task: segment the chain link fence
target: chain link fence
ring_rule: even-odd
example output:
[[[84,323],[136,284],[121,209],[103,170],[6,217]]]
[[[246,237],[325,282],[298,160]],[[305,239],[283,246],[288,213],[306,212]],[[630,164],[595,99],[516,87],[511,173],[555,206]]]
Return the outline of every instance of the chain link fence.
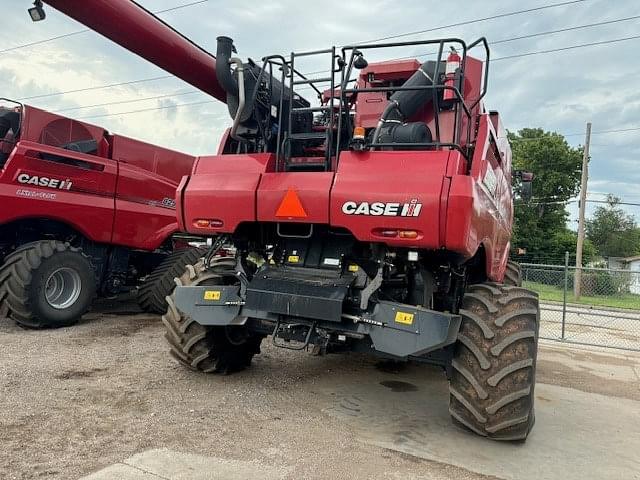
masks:
[[[582,344],[640,351],[640,271],[593,268],[578,268],[568,265],[568,261],[563,265],[521,263],[524,287],[536,291],[540,297],[541,314],[540,337],[553,340],[557,340]]]

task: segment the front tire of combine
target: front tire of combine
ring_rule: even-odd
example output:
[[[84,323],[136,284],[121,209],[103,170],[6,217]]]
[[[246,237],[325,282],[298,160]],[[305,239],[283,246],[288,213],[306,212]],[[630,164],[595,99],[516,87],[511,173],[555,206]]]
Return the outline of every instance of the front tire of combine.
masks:
[[[175,286],[174,279],[182,274],[185,270],[186,265],[194,265],[203,255],[206,250],[195,248],[188,248],[176,251],[167,256],[143,282],[138,289],[138,303],[142,310],[149,313],[153,313],[161,315],[167,311],[167,306],[166,297],[171,294]]]
[[[539,323],[539,307],[537,294],[523,288],[489,283],[469,286],[460,313],[463,319],[452,365],[452,375],[450,381],[450,413],[454,422],[480,435],[502,441],[525,441],[534,423],[534,393]]]
[[[88,257],[79,249],[62,242],[52,240],[33,242],[22,246],[6,257],[5,262],[0,269],[0,277],[3,281],[3,290],[0,294],[5,296],[1,310],[6,311],[7,315],[23,327],[35,329],[64,327],[76,323],[89,308],[96,293],[96,282],[94,270]]]
[[[244,326],[218,327],[201,325],[178,310],[175,305],[175,291],[167,297],[168,309],[162,320],[166,328],[165,338],[169,342],[171,355],[188,368],[206,373],[228,374],[242,370],[249,366],[254,355],[260,353],[260,345],[263,337],[247,332]],[[194,265],[187,265],[185,272],[175,280],[178,286],[217,284],[235,282],[233,271],[235,259],[226,257],[214,257],[211,261],[211,267],[206,271],[202,260]]]
[[[504,285],[522,287],[522,270],[519,264],[512,261],[508,261],[507,263],[504,277],[503,281]]]
[[[6,301],[7,295],[6,282],[9,276],[9,269],[2,265],[0,268],[0,319],[8,318],[9,314],[9,310]]]

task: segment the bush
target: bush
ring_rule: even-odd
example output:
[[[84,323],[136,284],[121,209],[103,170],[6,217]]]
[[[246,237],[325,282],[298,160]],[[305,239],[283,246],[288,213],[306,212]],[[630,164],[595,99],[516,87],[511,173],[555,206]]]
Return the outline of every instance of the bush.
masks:
[[[523,277],[525,281],[530,281],[546,285],[562,288],[564,287],[564,270],[544,269],[527,267],[523,267]]]
[[[601,271],[597,272],[582,273],[582,293],[585,295],[616,295],[624,292],[628,290],[625,280],[622,276],[615,275],[608,272]]]

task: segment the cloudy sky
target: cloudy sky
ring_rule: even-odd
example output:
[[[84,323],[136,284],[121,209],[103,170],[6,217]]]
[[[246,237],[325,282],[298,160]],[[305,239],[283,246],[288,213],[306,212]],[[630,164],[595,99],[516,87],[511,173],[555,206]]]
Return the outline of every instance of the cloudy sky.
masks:
[[[32,24],[27,14],[28,0],[1,0],[3,18],[0,39],[0,95],[104,126],[107,130],[195,154],[214,153],[223,130],[230,122],[226,108],[175,77],[59,95],[50,94],[162,76],[166,73],[93,32],[85,32],[26,47],[20,46],[83,30],[83,26],[47,7],[47,21]],[[602,201],[605,193],[613,193],[632,203],[640,203],[640,129],[623,132],[597,133],[612,130],[640,128],[640,37],[623,41],[557,52],[496,60],[491,65],[487,106],[500,111],[509,130],[536,126],[565,134],[572,145],[583,144],[586,121],[593,122],[589,192],[589,198]],[[234,38],[240,56],[258,58],[267,54],[322,48],[428,29],[558,3],[563,0],[491,0],[487,1],[367,0],[304,2],[289,0],[273,0],[269,2],[209,0],[160,15],[165,21],[209,51],[215,52],[215,37],[222,34]],[[511,41],[506,39],[640,16],[640,3],[636,0],[584,0],[573,4],[435,30],[425,34],[403,37],[403,40],[455,36],[470,41],[485,35],[492,44],[492,58],[503,57],[639,36],[640,18]],[[190,3],[195,0],[144,0],[139,2],[154,12]],[[397,56],[420,55],[426,47],[399,51]],[[640,207],[624,207],[639,218]],[[575,219],[576,205],[568,207]]]

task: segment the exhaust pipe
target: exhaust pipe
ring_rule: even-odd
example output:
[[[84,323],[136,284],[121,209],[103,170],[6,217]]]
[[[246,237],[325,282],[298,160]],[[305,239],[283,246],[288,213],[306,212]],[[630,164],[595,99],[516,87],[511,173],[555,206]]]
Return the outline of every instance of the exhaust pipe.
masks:
[[[227,94],[237,98],[239,94],[238,84],[231,73],[230,64],[232,53],[237,53],[231,38],[225,36],[221,36],[217,38],[216,65],[216,74],[219,85],[220,84]]]

